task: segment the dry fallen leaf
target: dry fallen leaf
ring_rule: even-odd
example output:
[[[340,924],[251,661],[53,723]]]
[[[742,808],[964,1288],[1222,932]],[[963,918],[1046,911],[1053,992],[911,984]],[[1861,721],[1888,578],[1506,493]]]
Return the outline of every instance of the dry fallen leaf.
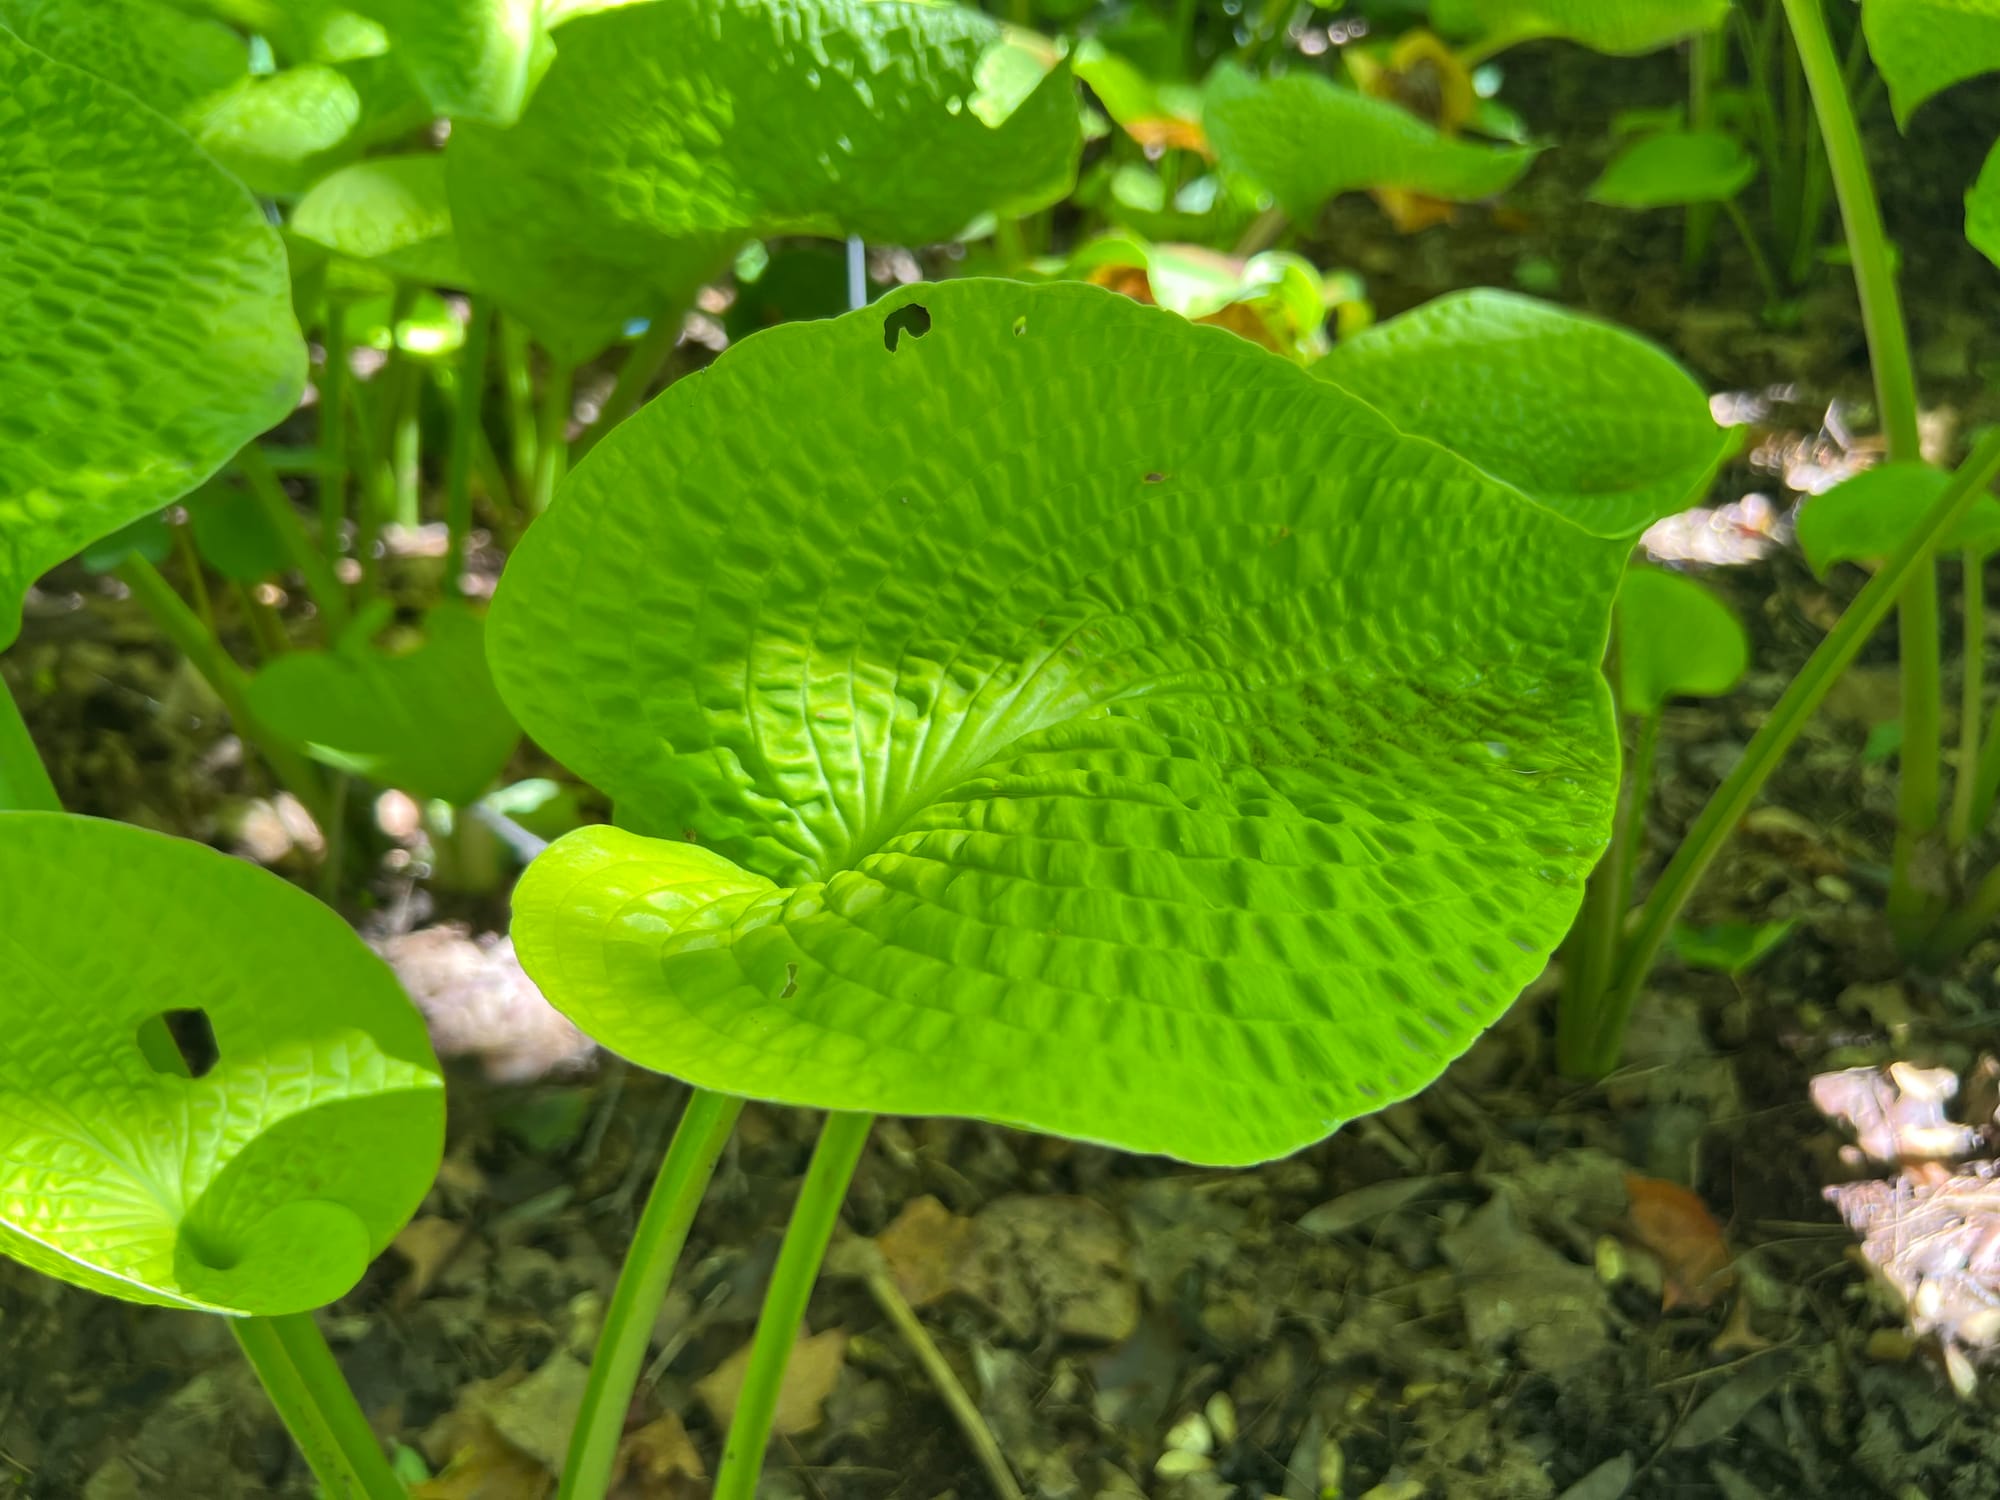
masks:
[[[899,1291],[913,1308],[923,1308],[943,1299],[957,1284],[961,1267],[973,1239],[973,1220],[954,1214],[934,1197],[926,1194],[911,1201],[874,1240]]]
[[[620,1481],[613,1491],[614,1500],[693,1500],[706,1493],[706,1472],[700,1456],[678,1413],[669,1412],[624,1436],[619,1452]]]
[[[832,1393],[844,1363],[848,1338],[845,1330],[836,1328],[816,1335],[802,1336],[794,1347],[783,1378],[772,1432],[778,1435],[794,1435],[808,1431],[822,1421],[824,1403]],[[719,1426],[726,1428],[733,1418],[750,1359],[752,1344],[747,1342],[696,1385],[697,1393]]]
[[[1664,1305],[1669,1308],[1682,1304],[1705,1308],[1733,1284],[1732,1257],[1722,1231],[1704,1201],[1691,1190],[1669,1181],[1629,1174],[1624,1179],[1629,1201],[1627,1220],[1635,1240],[1659,1259],[1666,1276]]]
[[[411,1274],[399,1290],[399,1296],[409,1302],[422,1297],[466,1241],[468,1227],[433,1215],[412,1220],[395,1238],[392,1246],[411,1266]]]
[[[506,1442],[487,1420],[477,1419],[462,1424],[462,1438],[443,1473],[411,1488],[412,1500],[543,1500],[555,1490],[555,1479],[543,1464]]]

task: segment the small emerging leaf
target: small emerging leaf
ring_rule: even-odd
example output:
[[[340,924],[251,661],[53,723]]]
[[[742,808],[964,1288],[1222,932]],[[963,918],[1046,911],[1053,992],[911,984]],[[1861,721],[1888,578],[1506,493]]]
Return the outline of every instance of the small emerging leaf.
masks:
[[[508,761],[521,733],[494,689],[485,659],[483,621],[466,606],[446,603],[425,618],[425,640],[413,649],[394,655],[360,637],[366,622],[334,651],[290,651],[267,666],[250,682],[249,701],[260,719],[322,761],[413,794],[464,805],[477,800]]]
[[[1454,36],[1477,36],[1502,46],[1539,38],[1565,38],[1606,54],[1633,55],[1648,52],[1717,28],[1727,16],[1731,0],[1432,0],[1431,16],[1439,30]]]
[[[1430,438],[1599,536],[1634,536],[1658,519],[1696,504],[1735,440],[1715,423],[1701,388],[1664,351],[1610,324],[1514,293],[1479,289],[1450,294],[1342,341],[1313,371],[1366,400],[1405,430]]]
[[[305,350],[291,316],[284,248],[249,195],[195,149],[181,130],[108,82],[46,57],[0,28],[0,297],[8,311],[0,321],[0,648],[15,639],[25,589],[46,569],[197,486],[249,440],[291,411],[305,380]]]
[[[1735,137],[1725,132],[1709,130],[1663,131],[1643,138],[1619,152],[1590,190],[1592,201],[1612,206],[1639,209],[1725,201],[1734,197],[1757,176],[1757,162]]]
[[[1866,470],[1803,503],[1796,517],[1796,537],[1810,567],[1822,578],[1839,562],[1876,563],[1891,556],[1922,520],[1949,484],[1949,473],[1927,464],[1901,461]],[[1940,553],[1969,552],[1982,556],[2000,547],[2000,499],[1985,494],[1940,546]]]
[[[1538,154],[1539,147],[1482,145],[1456,139],[1394,104],[1339,86],[1316,74],[1296,73],[1261,81],[1232,63],[1224,63],[1211,76],[1205,90],[1204,122],[1221,163],[1264,184],[1293,219],[1309,221],[1329,199],[1346,191],[1401,188],[1455,203],[1495,196],[1518,180]]]
[[[339,68],[311,62],[268,77],[246,77],[234,87],[197,105],[186,122],[205,151],[257,193],[278,196],[300,192],[347,147],[363,116],[363,100],[355,85]]]
[[[1617,602],[1616,661],[1619,679],[1619,701],[1626,714],[1649,717],[1675,696],[1720,696],[1734,690],[1749,666],[1749,640],[1735,614],[1709,590],[1686,575],[1661,569],[1634,566],[1622,584]]]
[[[731,1093],[845,1110],[973,1116],[1216,1164],[1282,1154],[1421,1086],[1511,1002],[1567,928],[1607,830],[1616,768],[1601,650],[1625,545],[1594,539],[1292,364],[1240,339],[1089,286],[966,280],[899,290],[862,312],[756,334],[627,420],[582,463],[509,561],[490,619],[495,680],[539,743],[613,797],[621,827],[574,832],[534,863],[515,895],[516,951],[547,997],[594,1037],[640,1062]]]
[[[347,1293],[416,1209],[440,1162],[444,1120],[442,1081],[421,1020],[386,967],[332,911],[264,870],[206,848],[134,827],[61,814],[0,812],[0,889],[7,892],[6,927],[0,931],[0,1251],[46,1274],[127,1301],[271,1316],[309,1310]]]
[[[433,154],[373,158],[334,171],[312,186],[294,209],[289,226],[294,233],[353,259],[374,263],[396,275],[428,285],[468,286],[453,235],[442,156]]]
[[[1933,95],[1957,83],[2000,68],[2000,4],[1994,0],[1863,0],[1862,18],[1868,44],[1877,68],[1887,82],[1897,123],[1906,126],[1913,112]]]

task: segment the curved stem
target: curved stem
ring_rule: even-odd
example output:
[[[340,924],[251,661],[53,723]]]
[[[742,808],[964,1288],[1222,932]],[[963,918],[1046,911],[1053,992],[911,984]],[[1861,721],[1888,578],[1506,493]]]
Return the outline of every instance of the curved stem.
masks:
[[[868,1114],[832,1113],[824,1125],[782,1245],[757,1326],[750,1359],[727,1438],[712,1500],[753,1500],[784,1377],[809,1298],[847,1190],[873,1122]]]
[[[447,546],[444,575],[448,595],[463,594],[462,578],[467,537],[471,527],[470,484],[486,386],[487,353],[493,314],[491,303],[475,298],[457,370],[457,387],[446,474]]]
[[[33,811],[61,811],[61,804],[45,765],[32,741],[13,695],[4,682],[0,680],[0,810]]]
[[[230,1318],[233,1333],[326,1495],[341,1500],[407,1500],[406,1488],[394,1475],[379,1440],[357,1402],[310,1312],[279,1317]]]
[[[1601,1012],[1590,1070],[1602,1074],[1615,1066],[1622,1037],[1639,990],[1675,919],[1735,826],[1836,681],[1886,615],[1914,572],[1930,567],[1937,545],[1968,513],[2000,469],[2000,430],[1983,438],[1923,520],[1849,606],[1784,693],[1737,763],[1707,804],[1651,892],[1620,963],[1612,989]]]
[[[1957,956],[1983,935],[1988,927],[2000,919],[2000,866],[1989,871],[1962,906],[1942,922],[1931,935],[1928,945],[1933,958],[1943,960]]]
[[[559,1500],[602,1500],[612,1481],[626,1414],[643,1365],[659,1309],[698,1208],[744,1103],[741,1099],[697,1089],[687,1103],[631,1242],[606,1316],[562,1474]]]

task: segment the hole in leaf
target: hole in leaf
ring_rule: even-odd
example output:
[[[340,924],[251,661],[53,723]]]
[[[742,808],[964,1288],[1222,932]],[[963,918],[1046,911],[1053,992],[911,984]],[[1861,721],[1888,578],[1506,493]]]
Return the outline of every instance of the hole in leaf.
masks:
[[[798,966],[796,962],[788,962],[786,966],[787,978],[779,998],[790,998],[797,993],[797,984]]]
[[[920,338],[931,330],[932,320],[927,308],[920,304],[912,303],[897,309],[886,317],[883,327],[885,348],[893,353],[898,349],[900,338],[906,332],[913,338]]]
[[[1166,476],[1160,472],[1149,472],[1143,476],[1143,482],[1149,484],[1157,484],[1163,482]]]
[[[197,1008],[165,1010],[141,1023],[138,1035],[140,1050],[153,1070],[164,1075],[199,1079],[207,1075],[219,1062],[219,1049],[211,1021],[204,1010]]]
[[[1012,331],[1015,336],[1023,336],[1027,329],[1027,320],[1024,315],[1016,318],[1012,325]]]

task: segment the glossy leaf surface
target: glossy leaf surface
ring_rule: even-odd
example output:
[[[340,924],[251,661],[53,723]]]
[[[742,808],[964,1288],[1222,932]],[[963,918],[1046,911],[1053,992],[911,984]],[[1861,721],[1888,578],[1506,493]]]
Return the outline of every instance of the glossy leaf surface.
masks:
[[[1949,483],[1949,473],[1927,464],[1908,462],[1881,465],[1862,472],[1803,503],[1796,518],[1796,538],[1811,568],[1822,577],[1839,562],[1875,563],[1887,559],[1918,524]],[[1982,496],[1963,522],[1947,536],[1938,550],[1944,554],[1969,551],[1985,554],[2000,547],[2000,498]]]
[[[305,379],[305,351],[291,315],[284,249],[249,194],[201,155],[178,128],[102,79],[50,59],[0,29],[0,648],[14,640],[25,589],[47,568],[195,487],[247,441],[291,411]]]
[[[1708,588],[1682,573],[1637,565],[1629,571],[1618,595],[1616,648],[1620,704],[1626,713],[1641,716],[1654,714],[1671,698],[1679,696],[1717,697],[1734,689],[1749,668],[1749,638],[1732,610]]]
[[[1496,195],[1517,181],[1539,152],[1536,147],[1482,145],[1447,136],[1427,122],[1395,105],[1337,85],[1315,74],[1295,73],[1263,81],[1226,62],[1212,74],[1205,91],[1204,125],[1220,161],[1265,185],[1293,219],[1310,220],[1327,200],[1343,192],[1374,188],[1404,189],[1451,201],[1469,201]]]
[[[1933,95],[1955,84],[2000,68],[2000,0],[1863,0],[1862,16],[1867,42],[1877,67],[1888,84],[1892,105],[1899,123],[1906,124],[1915,110]]]
[[[1715,423],[1699,385],[1661,349],[1612,325],[1518,294],[1481,289],[1449,294],[1341,342],[1313,371],[1355,393],[1403,428],[1449,447],[1492,475],[1600,536],[1634,536],[1654,521],[1696,503],[1734,440]]]
[[[556,31],[557,55],[518,125],[506,131],[468,125],[455,131],[448,152],[453,212],[469,270],[569,354],[593,353],[631,317],[651,315],[689,294],[747,239],[772,234],[850,234],[911,245],[952,236],[984,210],[1018,215],[1052,202],[1070,187],[1080,146],[1076,101],[1066,64],[1042,70],[1034,52],[987,16],[955,5],[882,0],[659,0],[578,17]],[[1034,66],[1035,86],[1020,98],[1018,59]]]
[[[757,334],[641,411],[591,453],[509,562],[489,624],[496,681],[536,741],[612,795],[623,827],[570,834],[534,864],[514,896],[517,950],[550,999],[610,1048],[713,1089],[848,1110],[975,1116],[1203,1162],[1248,1162],[1287,1152],[1427,1082],[1509,1004],[1566,929],[1607,828],[1616,764],[1600,656],[1624,546],[1594,540],[1276,355],[1094,287],[966,281],[901,290],[858,314]]]
[[[248,55],[244,42],[224,25],[192,16],[161,0],[0,0],[0,26],[13,31],[22,41],[52,57],[102,77],[164,114],[176,115],[195,102],[237,83],[247,73]]]
[[[353,0],[354,9],[377,20],[389,34],[394,54],[434,113],[453,119],[508,126],[517,119],[540,69],[547,63],[551,49],[541,19],[541,0]]]
[[[1724,201],[1734,197],[1757,176],[1757,162],[1736,138],[1722,131],[1672,131],[1648,135],[1622,150],[1590,189],[1591,200],[1608,205],[1639,209]]]
[[[0,952],[0,1252],[62,1280],[126,1300],[249,1314],[283,1314],[319,1306],[349,1291],[418,1205],[439,1164],[443,1131],[443,1085],[422,1022],[386,967],[332,911],[265,871],[202,846],[135,827],[60,814],[0,812],[0,887],[9,894]],[[213,1056],[177,1055],[163,1015],[205,1016]]]
[[[1606,54],[1631,55],[1652,51],[1718,27],[1729,13],[1729,0],[1431,0],[1432,23],[1447,35],[1488,37],[1507,44],[1541,38],[1565,38]]]
[[[259,719],[324,762],[422,797],[468,805],[487,789],[511,755],[521,733],[494,688],[485,658],[483,620],[467,607],[449,603],[432,610],[425,620],[425,639],[413,649],[394,654],[369,641],[365,622],[333,651],[290,651],[269,664],[250,682],[249,700]]]

